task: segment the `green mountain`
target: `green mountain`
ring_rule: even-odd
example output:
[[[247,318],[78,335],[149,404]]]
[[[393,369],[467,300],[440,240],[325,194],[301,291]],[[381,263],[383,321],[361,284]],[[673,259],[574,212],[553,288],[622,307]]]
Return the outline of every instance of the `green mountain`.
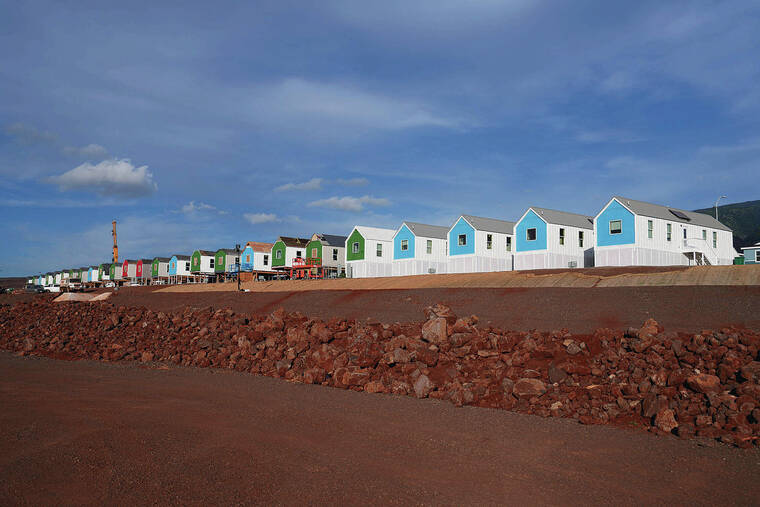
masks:
[[[733,230],[734,238],[734,247],[741,253],[741,247],[753,245],[760,241],[760,200],[724,205],[718,207],[718,219]],[[715,213],[714,208],[694,210],[709,215],[714,216]]]

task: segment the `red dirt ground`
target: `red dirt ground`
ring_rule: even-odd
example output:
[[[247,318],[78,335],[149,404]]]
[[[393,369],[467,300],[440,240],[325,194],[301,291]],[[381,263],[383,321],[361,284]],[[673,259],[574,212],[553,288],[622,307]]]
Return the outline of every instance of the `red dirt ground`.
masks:
[[[447,304],[458,315],[476,314],[482,322],[507,329],[548,331],[565,328],[575,333],[588,333],[600,327],[616,328],[639,327],[646,319],[653,317],[669,331],[698,332],[704,329],[719,329],[724,326],[737,325],[760,330],[760,286],[671,286],[665,287],[551,288],[509,289],[433,289],[297,292],[261,293],[213,292],[191,292],[161,293],[150,287],[122,289],[109,300],[116,305],[145,306],[155,310],[172,311],[188,306],[197,307],[231,308],[239,313],[268,313],[279,307],[323,319],[335,317],[361,319],[372,318],[384,322],[419,322],[425,307],[437,303]]]
[[[478,408],[456,408],[449,403],[352,392],[216,370],[177,368],[165,370],[126,365],[16,357],[0,352],[0,504],[162,504],[303,503],[592,504],[754,504],[760,496],[760,453],[721,446],[700,447],[697,443],[610,428]]]

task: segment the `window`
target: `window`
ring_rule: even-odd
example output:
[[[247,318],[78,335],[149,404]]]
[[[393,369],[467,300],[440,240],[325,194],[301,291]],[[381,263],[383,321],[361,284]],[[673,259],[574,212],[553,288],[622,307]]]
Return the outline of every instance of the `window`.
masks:
[[[250,254],[246,254],[246,263],[250,263]]]
[[[403,251],[407,251],[408,249],[408,240],[404,239],[405,240],[401,240],[401,250]]]
[[[317,248],[315,247],[313,247],[311,257],[313,258],[317,258]]]
[[[427,240],[426,243],[426,253],[428,254],[432,254],[432,240]]]
[[[707,232],[704,228],[702,231],[702,238],[705,242],[707,239]]]
[[[376,246],[376,256],[378,257],[382,257],[382,246],[384,246],[380,243],[377,243]]]
[[[458,236],[458,246],[466,246],[467,242],[467,238],[466,234],[461,234],[459,235]]]
[[[282,257],[282,250],[277,250],[276,253],[276,259],[281,259]]]
[[[712,236],[713,248],[717,248],[717,232],[713,231]]]
[[[269,255],[266,255],[266,253],[263,257],[263,265],[266,266],[268,265],[269,261]]]
[[[667,225],[666,223],[666,239],[669,243],[672,239],[672,224],[668,223]]]
[[[622,221],[620,220],[611,220],[609,223],[609,233],[612,234],[621,234],[622,232]]]
[[[210,265],[210,268],[214,268],[214,260],[212,257],[209,261]]]
[[[686,240],[687,238],[687,231],[685,227],[683,229],[682,227],[683,235],[683,239]]]
[[[560,228],[559,231],[559,243],[560,245],[564,245],[565,243],[565,230],[564,228]]]
[[[338,250],[334,248],[332,252],[332,259],[333,261],[337,261],[338,259]]]
[[[647,223],[647,235],[649,239],[652,239],[653,237],[653,220],[648,220]]]
[[[755,250],[755,262],[756,262],[760,263],[760,250]]]
[[[359,253],[359,242],[353,242],[352,245],[352,253],[356,254]]]
[[[297,258],[301,258],[302,256],[302,251],[298,250],[296,252],[296,256]]]
[[[486,241],[486,247],[489,251],[490,250],[492,249],[492,245],[493,239],[491,234],[487,234]]]
[[[528,228],[526,231],[526,237],[527,241],[535,241],[537,237],[537,232],[536,228]]]
[[[506,238],[506,250],[507,252],[511,252],[512,250],[512,237],[508,236]]]
[[[579,231],[578,236],[578,246],[581,248],[583,248],[584,244],[584,231]]]
[[[238,258],[240,257],[235,257],[235,264],[239,264],[240,259]]]
[[[185,271],[190,271],[190,262],[188,261],[186,262],[185,263]]]

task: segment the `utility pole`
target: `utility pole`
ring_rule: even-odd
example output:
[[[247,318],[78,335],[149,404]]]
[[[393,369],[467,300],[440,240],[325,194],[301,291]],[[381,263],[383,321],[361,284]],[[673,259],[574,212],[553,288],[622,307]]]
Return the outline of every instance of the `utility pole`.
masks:
[[[241,261],[240,263],[240,244],[236,244],[235,249],[236,247],[236,269],[237,275],[238,293],[241,289],[240,272]]]
[[[716,222],[718,219],[718,204],[721,199],[724,199],[728,197],[724,195],[722,196],[720,196],[716,201],[714,207],[715,212],[715,216]]]

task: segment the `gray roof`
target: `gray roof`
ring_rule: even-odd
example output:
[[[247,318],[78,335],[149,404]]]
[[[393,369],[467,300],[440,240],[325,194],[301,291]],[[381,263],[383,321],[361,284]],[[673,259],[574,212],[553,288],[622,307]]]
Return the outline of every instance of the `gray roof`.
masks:
[[[223,248],[219,250],[216,252],[222,251],[226,254],[236,254],[238,253],[237,250],[233,249],[229,249]]]
[[[187,255],[176,255],[173,257],[176,257],[178,261],[181,260],[188,261],[186,260],[191,260],[191,256]]]
[[[317,236],[324,245],[336,247],[345,247],[345,243],[348,237],[344,236],[325,234],[321,234],[317,233]]]
[[[203,256],[211,256],[211,257],[215,256],[216,251],[202,250],[195,250],[198,252]]]
[[[563,225],[593,230],[593,217],[567,212],[532,206],[530,207],[543,219],[548,223],[559,225]]]
[[[447,238],[449,227],[424,224],[420,223],[405,221],[401,224],[405,224],[415,236],[428,237],[432,238],[445,239]]]
[[[152,260],[157,260],[160,262],[168,262],[172,259],[165,257],[157,257]]]
[[[280,236],[277,241],[281,241],[288,247],[292,247],[301,248],[306,246],[311,239],[302,238],[288,237]]]
[[[513,222],[496,219],[480,217],[469,215],[461,215],[477,230],[492,232],[510,234],[514,233],[515,222]]]
[[[634,200],[619,196],[613,196],[632,211],[638,215],[662,219],[670,221],[697,225],[732,232],[730,228],[708,215],[691,211]],[[682,213],[690,219],[687,220],[680,218],[669,211],[671,210]]]

